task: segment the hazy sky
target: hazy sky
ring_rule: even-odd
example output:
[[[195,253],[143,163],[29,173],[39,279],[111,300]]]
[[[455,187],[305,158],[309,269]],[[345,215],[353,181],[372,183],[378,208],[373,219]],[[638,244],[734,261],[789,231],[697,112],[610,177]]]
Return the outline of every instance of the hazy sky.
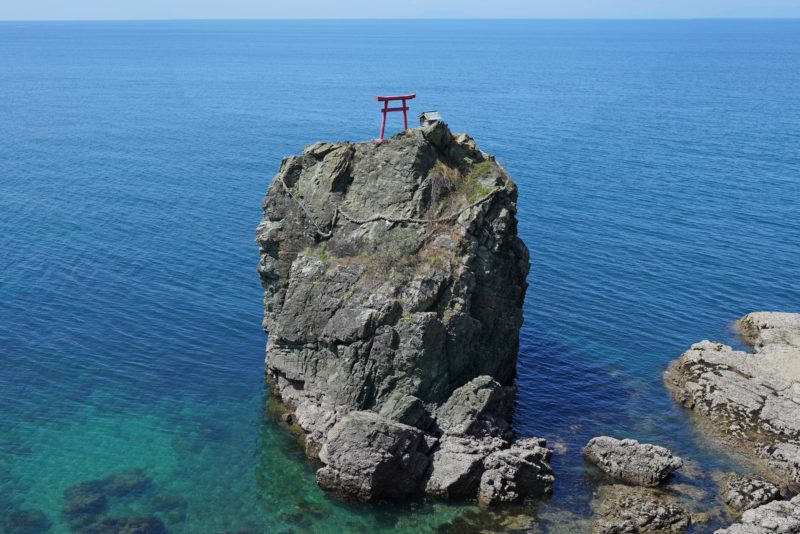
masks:
[[[150,0],[1,0],[0,5],[0,20],[127,19],[226,18],[682,18],[715,17],[800,17],[800,0],[401,0]]]

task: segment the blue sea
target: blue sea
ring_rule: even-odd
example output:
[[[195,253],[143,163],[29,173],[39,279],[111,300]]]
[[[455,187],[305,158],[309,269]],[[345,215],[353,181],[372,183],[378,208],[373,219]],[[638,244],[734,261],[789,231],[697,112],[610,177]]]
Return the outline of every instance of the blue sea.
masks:
[[[604,434],[648,440],[674,449],[690,466],[679,481],[694,487],[710,507],[715,506],[714,472],[743,467],[695,430],[690,417],[672,402],[660,379],[667,364],[694,342],[707,338],[740,345],[731,323],[749,310],[800,310],[800,20],[681,21],[250,21],[0,23],[0,523],[19,510],[41,510],[54,533],[70,532],[62,512],[67,487],[136,467],[153,481],[147,493],[109,500],[108,516],[158,516],[172,533],[463,532],[479,529],[584,532],[593,490],[605,480],[583,462],[579,450],[593,435]],[[469,504],[426,502],[359,507],[330,500],[320,491],[296,441],[271,419],[263,370],[262,291],[255,269],[259,253],[254,238],[262,197],[282,158],[317,140],[366,140],[376,137],[380,119],[374,95],[417,92],[411,112],[437,108],[455,131],[469,131],[483,149],[496,155],[519,185],[519,229],[533,256],[518,365],[517,433],[545,437],[555,448],[556,485],[552,499],[498,517]],[[707,533],[729,519],[723,516],[693,530]],[[390,117],[391,132],[400,129],[399,117]]]

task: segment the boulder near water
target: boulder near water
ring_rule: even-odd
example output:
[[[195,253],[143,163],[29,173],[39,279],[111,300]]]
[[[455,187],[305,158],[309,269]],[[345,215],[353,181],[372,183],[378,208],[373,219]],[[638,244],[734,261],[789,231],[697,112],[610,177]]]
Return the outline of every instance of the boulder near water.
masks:
[[[319,485],[335,495],[363,501],[414,496],[424,492],[443,498],[476,498],[486,472],[502,471],[495,478],[510,490],[495,502],[547,494],[553,479],[544,442],[514,444],[509,422],[514,396],[513,385],[529,262],[528,250],[516,234],[517,187],[493,157],[481,151],[467,134],[453,135],[441,121],[406,131],[384,141],[317,143],[306,147],[301,154],[285,158],[267,191],[257,235],[260,251],[259,273],[264,290],[264,327],[268,334],[266,372],[273,393],[281,398],[305,433],[306,454],[323,464],[316,475]]]
[[[723,479],[721,485],[721,495],[726,504],[732,509],[737,512],[741,512],[758,507],[767,503],[781,498],[780,490],[777,486],[766,481],[756,478],[734,473],[729,473]]]
[[[666,448],[650,444],[642,444],[635,440],[629,439],[621,440],[606,436],[599,436],[590,440],[583,450],[584,457],[593,463],[610,476],[632,484],[651,487],[659,485],[674,471],[680,468],[683,464],[682,458],[674,455]]]
[[[715,534],[794,534],[800,532],[800,495],[789,501],[773,501],[758,507],[746,511],[742,514],[741,521],[725,529],[716,530]]]
[[[682,533],[688,529],[691,521],[689,513],[679,505],[673,497],[655,489],[617,484],[600,486],[591,504],[594,515],[592,534],[651,533]]]
[[[743,339],[754,347],[752,353],[736,350],[727,345],[707,340],[695,344],[670,365],[664,375],[665,382],[675,399],[698,416],[698,421],[712,432],[715,438],[760,466],[762,471],[776,482],[795,490],[800,489],[800,313],[756,312],[742,317],[737,324]]]

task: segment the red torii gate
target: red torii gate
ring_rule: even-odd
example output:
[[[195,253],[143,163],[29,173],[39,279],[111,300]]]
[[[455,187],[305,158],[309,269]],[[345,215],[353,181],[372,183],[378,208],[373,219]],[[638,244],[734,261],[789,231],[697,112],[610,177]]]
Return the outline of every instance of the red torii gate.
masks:
[[[379,140],[383,140],[387,113],[390,112],[403,111],[404,130],[408,129],[407,116],[407,112],[409,109],[406,102],[415,98],[416,94],[412,92],[412,94],[389,96],[375,96],[376,100],[384,104],[381,110],[382,116],[381,126]],[[401,107],[389,107],[389,101],[402,101]]]

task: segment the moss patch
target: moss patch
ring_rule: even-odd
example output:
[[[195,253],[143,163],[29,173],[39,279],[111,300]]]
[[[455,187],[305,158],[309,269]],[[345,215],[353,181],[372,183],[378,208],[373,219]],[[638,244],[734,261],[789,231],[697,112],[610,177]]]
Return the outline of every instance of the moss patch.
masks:
[[[491,177],[491,172],[497,167],[495,163],[488,160],[471,165],[463,179],[457,186],[457,191],[461,192],[469,202],[473,202],[478,199],[489,194],[493,189],[480,181]]]
[[[428,177],[431,182],[431,192],[432,202],[439,205],[439,212],[450,211],[442,208],[458,209],[462,206],[458,201],[463,199],[471,203],[488,194],[492,191],[492,187],[482,182],[491,177],[497,166],[493,161],[484,161],[477,163],[468,162],[465,166],[460,167],[449,165],[439,159],[429,171]],[[440,206],[446,202],[447,206]]]

